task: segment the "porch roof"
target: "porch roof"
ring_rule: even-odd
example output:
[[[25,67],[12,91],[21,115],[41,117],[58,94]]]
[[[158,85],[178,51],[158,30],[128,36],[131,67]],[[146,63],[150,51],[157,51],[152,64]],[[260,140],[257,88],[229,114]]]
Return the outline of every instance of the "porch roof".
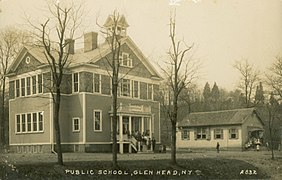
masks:
[[[191,113],[184,118],[178,125],[178,127],[183,127],[204,126],[209,126],[224,125],[228,125],[243,124],[247,118],[251,116],[256,115],[261,122],[262,122],[260,118],[256,112],[254,108],[244,108],[246,109],[241,109],[227,110],[221,111],[203,112]]]

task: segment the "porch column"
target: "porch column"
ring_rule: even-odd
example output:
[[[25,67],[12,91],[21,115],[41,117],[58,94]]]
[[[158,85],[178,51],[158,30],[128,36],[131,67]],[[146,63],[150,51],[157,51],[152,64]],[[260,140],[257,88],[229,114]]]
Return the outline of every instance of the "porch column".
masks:
[[[119,148],[120,154],[123,154],[123,126],[122,128],[123,124],[123,116],[121,115],[119,115],[119,140],[120,138],[119,143]]]
[[[143,135],[144,131],[144,117],[142,115],[141,120],[141,135]]]
[[[149,137],[151,141],[152,139],[152,117],[150,117],[149,122],[149,130],[150,132],[149,133]],[[153,150],[152,145],[151,143],[150,150]]]
[[[129,132],[130,136],[131,137],[128,137],[130,142],[129,147],[129,153],[133,152],[131,151],[132,147],[131,149],[131,143],[132,129],[132,118],[133,117],[129,116],[129,130],[130,134]]]

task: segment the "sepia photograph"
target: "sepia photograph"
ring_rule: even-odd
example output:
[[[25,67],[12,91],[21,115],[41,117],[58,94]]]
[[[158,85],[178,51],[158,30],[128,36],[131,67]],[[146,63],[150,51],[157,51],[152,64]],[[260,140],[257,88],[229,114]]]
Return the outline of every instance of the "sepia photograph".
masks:
[[[54,180],[85,179],[205,179],[282,179],[282,0],[0,0],[0,180],[33,180],[50,179]]]

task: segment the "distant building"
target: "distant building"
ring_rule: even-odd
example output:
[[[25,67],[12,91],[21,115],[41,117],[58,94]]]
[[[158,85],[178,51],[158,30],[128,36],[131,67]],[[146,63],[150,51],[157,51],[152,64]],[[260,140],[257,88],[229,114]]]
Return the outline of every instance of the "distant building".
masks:
[[[60,116],[61,138],[63,151],[96,152],[110,152],[112,147],[112,106],[110,69],[107,59],[111,53],[110,45],[106,42],[98,44],[98,33],[94,32],[89,32],[84,35],[84,48],[79,50],[74,49],[74,40],[69,40],[69,50],[71,62],[65,72],[61,91],[62,95]],[[35,47],[24,47],[20,52],[9,70],[10,99],[9,104],[10,147],[13,152],[49,152],[54,151],[55,143],[55,136],[53,118],[54,107],[50,91],[52,78],[48,64],[44,55],[44,49]],[[149,138],[154,137],[159,144],[160,140],[160,105],[156,98],[156,94],[159,90],[159,83],[161,78],[155,69],[128,35],[126,31],[128,26],[124,16],[121,16],[118,22],[117,30],[120,34],[121,47],[120,60],[121,65],[120,70],[120,77],[123,77],[119,84],[118,113],[118,141],[120,153],[126,152],[137,151],[136,139],[132,135],[139,133]],[[110,29],[114,27],[112,18],[109,16],[104,26],[105,28]]]
[[[177,141],[177,148],[216,148],[217,142],[220,144],[220,148],[226,149],[231,148],[248,148],[248,144],[251,142],[254,143],[261,142],[264,130],[263,129],[264,124],[256,112],[255,108],[248,108],[244,109],[240,109],[220,111],[202,112],[192,113],[188,115],[178,124]]]

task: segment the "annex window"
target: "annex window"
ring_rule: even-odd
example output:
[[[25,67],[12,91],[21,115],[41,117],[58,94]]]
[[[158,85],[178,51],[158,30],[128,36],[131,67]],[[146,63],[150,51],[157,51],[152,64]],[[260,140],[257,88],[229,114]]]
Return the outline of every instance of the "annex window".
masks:
[[[25,78],[22,78],[21,81],[21,96],[25,96]]]
[[[94,74],[94,84],[93,82],[94,86],[94,92],[97,93],[101,93],[101,75],[99,74]]]
[[[131,59],[129,54],[127,53],[122,52],[120,59],[120,65],[123,66],[128,67],[132,67],[132,59]]]
[[[27,95],[31,95],[31,77],[27,77],[26,80],[26,93]]]
[[[133,97],[135,98],[139,98],[140,94],[139,96],[139,82],[137,81],[133,81]]]
[[[20,80],[18,80],[20,79],[16,80],[16,89],[15,87],[16,91],[16,97],[20,97]]]
[[[182,129],[181,134],[181,139],[184,140],[189,140],[190,138],[190,131],[187,129]]]
[[[79,74],[78,73],[74,73],[73,76],[73,92],[78,92],[79,90]]]
[[[207,129],[205,128],[197,128],[196,134],[197,133],[196,135],[197,139],[206,139],[207,137],[207,132],[206,134]]]
[[[36,83],[37,85],[36,81],[37,83],[36,76],[32,76],[32,94],[36,94],[37,92]]]
[[[80,119],[78,118],[74,118],[72,119],[73,121],[73,129],[72,127],[73,132],[79,132],[80,130]]]
[[[223,139],[223,129],[214,129],[214,139]]]
[[[100,110],[94,110],[94,131],[102,131],[102,111]]]
[[[121,95],[124,96],[130,96],[130,80],[128,79],[122,79],[121,84]]]
[[[148,87],[147,94],[147,98],[148,100],[152,100],[153,98],[153,85],[151,84],[147,84],[147,89]]]
[[[229,139],[238,139],[238,129],[234,128],[230,129],[229,130]]]

